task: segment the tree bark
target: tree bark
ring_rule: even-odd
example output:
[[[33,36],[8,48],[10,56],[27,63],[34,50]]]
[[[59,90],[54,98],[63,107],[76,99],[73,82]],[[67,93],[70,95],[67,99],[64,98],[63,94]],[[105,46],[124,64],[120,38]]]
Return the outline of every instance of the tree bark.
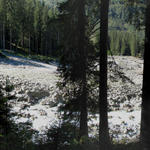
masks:
[[[88,123],[87,102],[87,80],[86,76],[87,60],[85,45],[85,0],[81,0],[83,1],[79,1],[78,12],[78,33],[79,31],[78,38],[78,47],[81,60],[80,64],[80,68],[81,80],[81,95],[80,112],[80,138],[83,137],[88,137],[88,128],[87,121]]]
[[[24,31],[22,31],[22,45],[23,51],[25,49],[24,44]]]
[[[29,31],[29,52],[28,52],[30,56],[31,50],[31,33]]]
[[[108,34],[108,16],[109,4],[109,0],[101,0],[100,17],[101,20],[100,25],[100,43],[99,41],[100,47],[100,59],[99,63],[100,67],[100,71],[99,78],[100,76],[99,83],[99,110],[100,116],[99,121],[100,119],[99,126],[99,134],[100,150],[109,150],[110,142],[109,132],[108,125],[108,116],[107,109],[108,111],[107,92],[107,52]]]
[[[46,38],[45,45],[45,56],[48,56],[47,46],[48,42],[47,44],[47,40]]]
[[[3,48],[3,26],[4,25],[0,24],[0,30],[1,28],[0,33],[1,33],[0,36],[1,34],[1,38],[0,41],[1,39],[0,44],[1,48]]]
[[[42,34],[40,29],[39,33],[38,42],[38,48],[39,54],[42,54],[41,46],[42,38]]]
[[[37,56],[39,53],[39,49],[38,38],[36,38],[36,52]]]
[[[5,50],[5,23],[3,23],[3,50]]]
[[[12,50],[12,29],[10,29],[10,50]]]
[[[36,47],[36,37],[34,32],[33,41],[33,45],[32,49],[34,52],[35,54],[37,52]]]
[[[141,122],[141,141],[143,149],[144,150],[149,150],[150,148],[150,78],[150,59],[150,0],[147,0],[146,5],[146,12],[145,19],[146,17],[145,30],[145,44],[144,61],[144,69],[143,78],[142,99],[142,105]]]

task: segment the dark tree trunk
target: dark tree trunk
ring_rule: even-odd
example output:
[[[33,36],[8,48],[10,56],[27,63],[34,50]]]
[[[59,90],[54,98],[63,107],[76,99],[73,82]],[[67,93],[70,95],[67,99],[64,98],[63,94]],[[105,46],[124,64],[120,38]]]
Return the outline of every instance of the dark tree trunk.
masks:
[[[1,47],[0,48],[3,48],[3,26],[4,25],[0,24],[0,33],[1,38],[0,41],[1,39],[0,44]]]
[[[81,103],[80,107],[81,106],[80,112],[81,110],[80,119],[80,138],[84,136],[87,137],[88,137],[88,128],[87,121],[88,123],[87,115],[88,117],[87,108],[87,91],[86,87],[87,89],[86,79],[86,77],[83,81],[82,86],[83,89],[82,90],[83,94],[82,92]]]
[[[38,50],[39,54],[42,54],[41,46],[42,36],[40,35],[42,35],[41,31],[39,31],[38,44]]]
[[[49,54],[52,55],[52,36],[50,32],[49,42],[50,40],[49,49]]]
[[[10,50],[12,50],[12,29],[10,29]]]
[[[39,46],[38,41],[39,41],[37,37],[36,40],[36,54],[39,54]]]
[[[34,32],[33,41],[33,48],[32,48],[35,54],[37,52],[36,47],[36,37]]]
[[[47,38],[46,38],[46,41],[45,41],[45,56],[48,56],[48,46],[47,45],[48,45]],[[47,36],[46,36],[47,37]]]
[[[5,23],[3,23],[3,51],[5,48]]]
[[[57,35],[57,45],[61,44],[60,43],[60,34],[58,30]]]
[[[28,52],[30,56],[31,53],[31,33],[29,31],[29,51]]]
[[[143,82],[143,86],[142,93],[143,91],[142,98],[142,105],[141,128],[141,140],[143,148],[143,150],[150,150],[150,0],[147,0],[146,9],[146,13],[145,36],[145,44],[144,61],[144,65]]]
[[[101,0],[100,17],[101,20],[100,25],[100,62],[99,61],[100,67],[100,71],[99,78],[100,76],[99,83],[99,110],[100,116],[99,121],[100,119],[99,126],[99,134],[100,150],[109,150],[110,142],[108,124],[108,116],[107,112],[108,108],[107,95],[107,52],[108,34],[108,16],[109,4],[109,0]]]
[[[22,44],[21,44],[24,51],[24,31],[22,31]]]
[[[85,45],[85,0],[81,0],[83,1],[79,1],[78,12],[78,33],[79,31],[78,38],[78,47],[81,60],[80,61],[80,66],[81,82],[81,95],[80,112],[80,137],[86,136],[87,138],[88,136],[88,129],[87,120],[88,122],[87,115],[88,117],[87,110],[87,84],[86,73],[87,63],[87,59]]]

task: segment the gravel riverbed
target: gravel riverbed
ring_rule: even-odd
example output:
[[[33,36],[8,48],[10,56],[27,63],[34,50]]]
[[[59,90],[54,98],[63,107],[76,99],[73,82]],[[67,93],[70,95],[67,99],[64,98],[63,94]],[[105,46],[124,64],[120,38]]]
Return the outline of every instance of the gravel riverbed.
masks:
[[[58,119],[57,118],[57,105],[55,105],[56,97],[55,85],[58,79],[57,72],[57,66],[51,64],[47,64],[29,59],[8,54],[9,59],[4,59],[0,58],[0,80],[1,84],[5,84],[7,78],[10,82],[10,83],[14,85],[14,90],[9,94],[17,96],[16,98],[10,102],[12,106],[12,111],[17,113],[19,115],[14,118],[16,122],[24,122],[29,121],[33,123],[32,127],[40,132],[44,131],[48,127],[55,123]],[[140,126],[141,100],[142,77],[143,73],[143,60],[134,57],[124,56],[114,56],[114,58],[109,57],[109,62],[111,62],[109,69],[108,77],[109,77],[108,83],[109,87],[108,91],[109,109],[110,107],[109,117],[109,121],[110,133],[115,140],[120,141],[123,139],[127,139],[131,140],[136,138],[139,136]],[[98,117],[89,121],[89,125],[98,125]],[[95,126],[92,131],[91,135],[98,133]]]

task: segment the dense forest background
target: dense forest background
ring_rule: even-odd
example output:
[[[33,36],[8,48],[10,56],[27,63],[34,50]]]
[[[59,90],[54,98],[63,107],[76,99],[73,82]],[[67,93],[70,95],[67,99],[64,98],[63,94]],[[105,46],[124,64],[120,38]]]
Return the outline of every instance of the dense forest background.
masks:
[[[7,49],[19,50],[24,51],[29,53],[33,53],[45,55],[58,56],[58,52],[63,40],[63,24],[58,23],[60,19],[58,16],[60,15],[60,11],[58,7],[62,1],[49,1],[21,0],[17,1],[1,0],[0,3],[0,20],[1,18],[0,27],[0,48]],[[127,55],[143,57],[143,48],[144,42],[143,43],[144,36],[144,32],[142,28],[139,32],[136,26],[130,22],[128,17],[130,13],[134,13],[138,8],[131,9],[130,6],[126,6],[122,0],[112,0],[111,2],[109,14],[109,38],[108,45],[110,50],[109,53],[116,55]],[[90,6],[89,4],[87,12],[91,10],[93,11],[92,15],[90,17],[91,24],[93,25],[91,35],[91,39],[95,45],[98,43],[99,35],[98,28],[99,30],[99,11],[97,6],[92,10],[93,4]],[[95,24],[93,24],[93,16],[95,19]],[[93,5],[98,5],[98,2],[97,2]],[[142,23],[139,19],[139,25]]]

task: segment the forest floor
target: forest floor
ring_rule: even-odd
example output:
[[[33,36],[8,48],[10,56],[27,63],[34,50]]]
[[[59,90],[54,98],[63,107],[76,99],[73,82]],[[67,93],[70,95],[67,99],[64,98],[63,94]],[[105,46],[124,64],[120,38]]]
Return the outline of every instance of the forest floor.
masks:
[[[14,90],[10,94],[17,97],[9,103],[13,106],[12,111],[17,112],[18,116],[14,117],[16,122],[23,122],[30,121],[33,125],[32,127],[42,133],[48,127],[52,125],[58,121],[57,106],[56,102],[59,98],[57,96],[57,90],[55,90],[56,84],[58,80],[57,70],[57,66],[53,64],[48,64],[41,62],[18,56],[13,55],[7,52],[3,52],[8,58],[0,58],[0,82],[4,82],[2,83],[5,84],[5,79],[9,80],[14,86]],[[137,58],[125,56],[115,56],[113,59],[109,57],[109,62],[113,62],[113,66],[110,66],[109,73],[108,77],[109,77],[108,85],[109,85],[108,95],[110,111],[109,114],[109,121],[110,133],[113,140],[118,141],[131,141],[139,138],[138,137],[140,132],[141,96],[142,78],[143,64],[143,60]],[[89,123],[90,126],[95,125],[90,135],[97,134],[98,114],[97,118],[93,118]]]

